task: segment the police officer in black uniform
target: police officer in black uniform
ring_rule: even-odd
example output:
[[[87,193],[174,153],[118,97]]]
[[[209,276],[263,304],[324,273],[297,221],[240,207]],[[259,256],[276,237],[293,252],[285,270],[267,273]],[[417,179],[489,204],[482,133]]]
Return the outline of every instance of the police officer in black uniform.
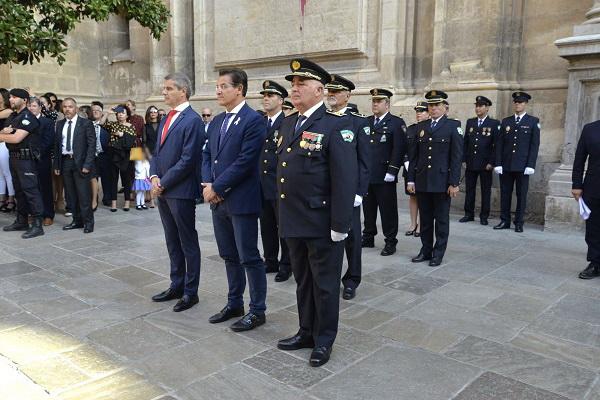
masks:
[[[369,144],[370,150],[370,182],[367,195],[363,200],[364,226],[362,238],[362,247],[374,247],[374,238],[377,233],[376,221],[378,208],[381,215],[382,230],[385,237],[385,246],[381,253],[382,257],[394,254],[396,250],[398,226],[397,192],[396,187],[398,174],[404,160],[404,156],[407,150],[406,127],[404,120],[390,113],[390,99],[393,95],[390,90],[376,88],[371,90],[373,115],[368,117],[371,129]]]
[[[344,288],[342,296],[346,301],[355,297],[356,289],[361,281],[362,260],[360,207],[368,189],[369,181],[369,167],[370,159],[368,154],[369,148],[370,129],[367,116],[357,113],[349,106],[350,92],[356,88],[353,82],[339,75],[331,75],[332,79],[325,87],[327,91],[327,102],[332,111],[346,114],[353,120],[353,131],[356,135],[357,144],[358,182],[355,196],[352,227],[348,237],[345,241],[345,246],[348,265],[348,269],[342,278]]]
[[[427,100],[431,119],[421,122],[417,126],[417,139],[414,143],[409,153],[411,157],[409,164],[408,181],[408,192],[416,192],[420,214],[422,247],[418,255],[411,260],[415,262],[421,262],[429,260],[429,266],[437,266],[441,264],[447,245],[449,230],[449,214],[451,198],[456,196],[459,190],[463,145],[463,133],[460,126],[460,121],[448,118],[445,114],[446,108],[443,102],[447,98],[447,94],[438,90],[431,90],[424,95]],[[434,246],[434,222],[436,239]]]
[[[4,227],[3,231],[27,231],[22,234],[22,238],[33,238],[44,234],[42,223],[43,202],[39,188],[37,166],[36,162],[40,156],[39,120],[25,107],[30,96],[26,90],[15,88],[10,91],[9,101],[14,112],[5,122],[4,128],[0,132],[0,141],[6,142],[9,153],[9,164],[15,190],[15,197],[17,201],[17,217],[13,224]],[[32,225],[28,224],[28,214],[33,217]]]
[[[262,211],[260,217],[260,227],[267,273],[276,272],[275,281],[279,282],[288,280],[291,273],[291,268],[287,246],[284,239],[280,239],[278,232],[277,213],[277,191],[276,176],[277,158],[276,151],[279,134],[279,129],[285,116],[282,110],[283,101],[288,95],[288,91],[275,81],[265,80],[262,85],[263,89],[260,93],[263,97],[263,107],[266,113],[268,132],[263,146],[259,163],[262,194]],[[281,247],[281,261],[278,260],[278,254]]]
[[[464,223],[474,220],[474,216],[477,179],[480,177],[481,193],[480,225],[488,225],[488,219],[490,211],[490,206],[492,179],[492,171],[495,164],[495,157],[494,144],[499,132],[500,121],[489,117],[488,113],[492,103],[487,97],[477,96],[475,100],[475,112],[478,117],[468,119],[465,128],[463,160],[466,164],[465,178],[466,184],[466,191],[464,208],[465,214],[458,222]]]
[[[513,186],[516,190],[517,203],[515,213],[515,232],[523,232],[524,215],[528,190],[529,176],[534,174],[540,142],[540,126],[539,119],[526,113],[526,107],[531,97],[527,92],[518,91],[512,94],[514,115],[503,119],[496,143],[496,166],[493,170],[500,175],[501,197],[501,222],[493,229],[510,229],[510,212]]]
[[[277,151],[278,155],[277,178],[279,198],[280,235],[286,239],[289,248],[293,274],[297,284],[297,299],[300,329],[294,336],[278,341],[278,348],[285,350],[295,350],[303,348],[313,348],[310,358],[310,366],[320,366],[326,363],[329,359],[338,328],[339,310],[339,292],[344,246],[343,242],[351,228],[353,208],[357,185],[357,170],[356,136],[351,118],[340,113],[327,111],[323,102],[324,85],[330,82],[330,75],[320,66],[306,59],[295,59],[290,62],[292,72],[285,78],[292,82],[291,99],[298,112],[287,117],[281,125]]]

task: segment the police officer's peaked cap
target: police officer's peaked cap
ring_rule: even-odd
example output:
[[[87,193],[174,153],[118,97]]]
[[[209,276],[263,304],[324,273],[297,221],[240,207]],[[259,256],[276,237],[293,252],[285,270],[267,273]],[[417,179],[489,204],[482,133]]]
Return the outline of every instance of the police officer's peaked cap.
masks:
[[[438,90],[429,90],[425,95],[426,100],[428,104],[432,104],[443,103],[448,97],[448,96],[445,92]]]
[[[484,96],[477,96],[475,100],[475,105],[482,106],[480,105],[487,106],[492,106],[492,101],[486,97]]]
[[[531,96],[527,93],[522,91],[519,91],[512,93],[513,102],[528,102],[531,98]]]
[[[329,90],[344,90],[351,91],[355,89],[355,85],[349,80],[341,76],[336,74],[331,74],[331,80],[325,87]]]
[[[378,99],[391,98],[394,94],[389,90],[381,88],[374,88],[370,90],[370,93],[373,99]]]
[[[263,90],[259,93],[261,94],[270,93],[276,94],[282,97],[283,98],[287,98],[288,94],[287,90],[282,86],[276,82],[268,80],[265,80],[262,85]]]
[[[290,63],[291,73],[285,76],[285,80],[292,81],[294,76],[302,77],[304,78],[316,80],[320,82],[325,85],[331,81],[331,77],[329,73],[323,68],[317,64],[307,59],[299,58],[294,58]]]
[[[428,111],[427,101],[418,101],[415,107],[414,108],[415,111],[420,112],[424,111]]]

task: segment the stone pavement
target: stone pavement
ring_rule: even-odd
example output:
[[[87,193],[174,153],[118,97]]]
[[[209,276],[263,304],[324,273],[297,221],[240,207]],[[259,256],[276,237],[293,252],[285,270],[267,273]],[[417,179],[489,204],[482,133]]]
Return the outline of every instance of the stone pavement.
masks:
[[[24,241],[15,233],[0,232],[0,356],[14,368],[0,361],[0,372],[8,368],[30,384],[3,386],[2,400],[45,398],[69,400],[232,399],[400,399],[417,400],[458,399],[462,400],[523,399],[600,399],[600,307],[600,280],[580,281],[576,275],[585,265],[585,244],[580,234],[571,236],[542,232],[539,226],[526,226],[523,234],[470,224],[452,223],[449,247],[442,266],[435,268],[409,262],[419,249],[418,239],[401,236],[397,254],[388,258],[379,256],[383,240],[377,237],[378,248],[364,251],[364,278],[354,301],[341,301],[341,327],[331,361],[323,368],[311,368],[306,361],[310,351],[284,352],[275,349],[276,341],[297,331],[294,282],[274,283],[270,274],[267,324],[249,333],[232,333],[225,324],[211,325],[206,320],[226,303],[225,269],[217,254],[208,208],[200,205],[197,219],[202,255],[200,304],[184,313],[172,313],[172,303],[154,303],[148,298],[168,286],[168,262],[161,224],[156,210],[109,213],[107,209],[98,209],[95,233],[88,235],[59,229],[66,219],[60,215],[44,237]],[[401,210],[401,228],[406,227],[407,213]],[[28,395],[34,385],[42,394]],[[9,223],[9,217],[2,215],[0,224]]]

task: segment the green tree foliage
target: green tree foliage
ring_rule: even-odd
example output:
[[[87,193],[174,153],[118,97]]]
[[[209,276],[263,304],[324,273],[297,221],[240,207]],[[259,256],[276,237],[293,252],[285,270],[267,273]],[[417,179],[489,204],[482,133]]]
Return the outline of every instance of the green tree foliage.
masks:
[[[117,14],[137,21],[143,26],[148,28],[154,38],[159,39],[161,34],[167,29],[170,13],[161,0],[0,0],[0,64],[17,63],[25,64],[39,62],[42,57],[49,56],[55,59],[60,64],[64,63],[67,47],[65,36],[75,28],[76,24],[84,19],[89,18],[95,21],[106,21],[111,14]]]

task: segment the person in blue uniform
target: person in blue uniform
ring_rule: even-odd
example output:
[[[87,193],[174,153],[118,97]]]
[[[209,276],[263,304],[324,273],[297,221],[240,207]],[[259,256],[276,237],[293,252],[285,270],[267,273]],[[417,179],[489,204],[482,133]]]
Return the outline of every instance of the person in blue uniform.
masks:
[[[431,90],[425,94],[431,119],[421,122],[417,126],[417,138],[410,151],[411,158],[409,162],[408,182],[407,187],[409,192],[417,194],[421,225],[421,238],[422,246],[418,255],[411,260],[414,262],[429,261],[429,266],[440,266],[446,250],[449,233],[449,214],[451,199],[458,194],[463,153],[463,133],[459,121],[448,118],[445,114],[447,109],[443,101],[447,99],[447,94],[438,90]]]
[[[291,268],[288,249],[284,239],[280,238],[278,233],[277,212],[277,192],[276,175],[277,157],[276,152],[279,129],[285,116],[282,109],[284,100],[288,95],[287,90],[277,82],[266,80],[262,84],[263,89],[260,93],[263,97],[263,108],[266,114],[267,122],[267,135],[263,145],[259,162],[260,178],[262,193],[262,209],[260,217],[260,225],[266,269],[266,273],[277,273],[274,281],[279,282],[288,280],[291,274]],[[281,260],[277,259],[281,248]]]
[[[352,218],[358,178],[357,173],[356,133],[351,118],[340,113],[327,111],[323,101],[324,85],[332,81],[329,73],[314,62],[301,58],[290,61],[291,73],[285,77],[292,83],[291,100],[298,112],[290,115],[282,122],[277,150],[278,156],[277,177],[279,204],[280,235],[286,239],[289,248],[293,274],[297,285],[297,299],[299,322],[299,329],[296,334],[278,342],[278,348],[285,350],[312,348],[309,365],[319,367],[329,360],[338,329],[340,280],[343,258],[344,242],[352,226]]]
[[[501,221],[493,229],[510,229],[511,225],[510,213],[513,188],[515,188],[517,201],[514,220],[515,232],[523,232],[524,216],[530,176],[534,174],[540,143],[540,131],[541,127],[538,118],[528,114],[526,109],[531,96],[525,92],[519,91],[512,94],[514,115],[503,119],[495,146],[496,154],[496,164],[494,171],[500,175],[501,201]]]
[[[465,177],[466,189],[464,208],[465,215],[458,221],[462,223],[474,221],[475,209],[476,185],[479,177],[481,188],[481,208],[479,217],[481,225],[488,225],[488,221],[490,210],[492,178],[492,171],[495,164],[495,157],[494,144],[499,132],[500,121],[487,116],[492,103],[486,96],[477,96],[475,100],[475,112],[477,117],[468,119],[465,128],[463,160],[466,165]]]
[[[398,226],[397,191],[397,177],[403,162],[407,150],[406,127],[404,120],[390,113],[390,100],[393,93],[386,89],[375,88],[370,91],[372,98],[372,107],[373,115],[368,117],[371,130],[369,142],[370,152],[369,151],[370,161],[369,167],[370,175],[370,181],[367,194],[363,200],[364,226],[362,237],[362,247],[374,247],[374,238],[377,234],[376,221],[378,208],[380,213],[382,229],[386,244],[381,252],[382,257],[394,254],[396,250]]]
[[[357,161],[358,165],[358,183],[355,196],[354,204],[352,228],[345,242],[345,247],[348,264],[348,268],[342,279],[344,289],[342,295],[344,299],[349,300],[355,297],[356,290],[361,281],[362,258],[361,235],[361,224],[360,207],[368,189],[369,181],[369,168],[370,158],[368,153],[369,149],[370,127],[366,116],[355,112],[355,106],[351,109],[348,102],[355,85],[351,81],[339,75],[332,75],[332,81],[325,85],[327,91],[327,103],[332,111],[348,115],[353,121],[353,130],[356,136]]]

